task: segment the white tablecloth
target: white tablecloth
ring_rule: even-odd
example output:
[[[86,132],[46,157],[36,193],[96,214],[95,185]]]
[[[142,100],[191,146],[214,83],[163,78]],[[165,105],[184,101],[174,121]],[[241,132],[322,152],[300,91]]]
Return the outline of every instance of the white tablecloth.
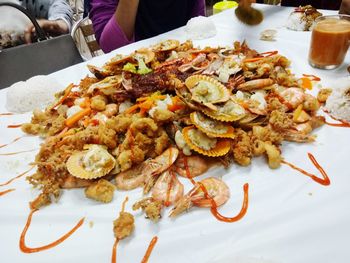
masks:
[[[317,142],[310,144],[284,143],[282,149],[283,158],[315,174],[320,175],[307,157],[307,152],[311,152],[327,172],[332,184],[327,187],[318,184],[286,166],[274,170],[268,169],[265,158],[256,158],[250,167],[231,166],[228,170],[221,168],[214,168],[200,178],[211,175],[220,176],[230,186],[231,198],[220,210],[224,215],[233,216],[240,210],[243,197],[243,185],[249,182],[249,207],[246,216],[236,223],[225,223],[217,221],[207,209],[196,208],[174,220],[168,219],[166,210],[158,225],[147,220],[138,212],[132,212],[136,219],[135,233],[129,238],[120,242],[118,249],[118,263],[140,262],[152,237],[157,235],[159,239],[148,262],[218,262],[222,263],[241,262],[296,262],[341,263],[349,261],[350,253],[348,246],[350,242],[350,212],[349,208],[350,192],[350,172],[346,165],[349,159],[350,148],[347,129],[324,126],[316,131]],[[17,190],[0,197],[0,240],[1,262],[110,262],[113,242],[112,222],[117,216],[126,195],[130,198],[125,210],[131,211],[131,204],[141,197],[141,189],[125,192],[115,192],[113,203],[101,204],[85,198],[82,190],[64,190],[58,203],[43,208],[33,216],[32,224],[27,234],[27,246],[36,247],[51,242],[72,228],[81,217],[85,217],[85,224],[67,240],[55,248],[34,254],[24,254],[18,249],[19,238],[29,212],[28,202],[39,194],[22,178],[5,187],[0,187],[0,192],[13,187]],[[288,30],[283,26],[292,9],[260,5],[256,6],[265,13],[265,20],[261,25],[254,27],[243,26],[235,17],[232,9],[211,17],[219,32],[214,38],[193,42],[197,45],[204,46],[231,45],[236,40],[246,40],[250,46],[262,52],[276,50],[292,60],[292,71],[299,76],[303,73],[321,76],[323,86],[331,85],[332,80],[347,76],[346,67],[350,61],[348,56],[344,65],[335,70],[325,71],[312,68],[308,65],[307,60],[310,32],[297,32]],[[35,152],[9,156],[0,156],[0,184],[29,168],[28,163],[34,159]],[[127,54],[138,48],[170,38],[175,38],[183,41],[187,38],[185,32],[181,28],[165,34],[124,47],[116,51],[94,59],[88,63],[102,65],[115,53]],[[30,114],[0,117],[0,144],[6,143],[23,134],[17,129],[6,129],[7,125],[21,123],[30,119]],[[86,62],[52,74],[61,84],[76,83],[87,74]],[[41,140],[35,137],[26,137],[13,145],[0,149],[0,153],[37,148]],[[259,40],[260,34],[265,29],[276,29],[278,33],[275,42],[266,42]],[[6,89],[0,92],[0,112],[5,112]],[[191,188],[191,184],[183,179],[186,192]],[[327,14],[335,13],[330,11],[323,11]],[[317,87],[312,92],[317,93]]]

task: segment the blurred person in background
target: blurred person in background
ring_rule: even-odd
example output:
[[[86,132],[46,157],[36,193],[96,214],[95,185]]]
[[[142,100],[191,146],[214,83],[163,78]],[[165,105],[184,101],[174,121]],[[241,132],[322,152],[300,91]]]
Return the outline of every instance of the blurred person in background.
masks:
[[[117,48],[139,40],[155,36],[179,27],[185,25],[190,18],[202,15],[205,16],[205,0],[90,0],[91,7],[89,16],[92,21],[97,41],[104,52],[108,52]]]
[[[70,6],[66,0],[0,0],[0,3],[7,2],[11,2],[22,6],[28,10],[30,14],[36,18],[39,24],[49,36],[56,36],[70,32],[72,25],[72,20],[73,12]],[[30,43],[35,40],[35,28],[26,16],[19,11],[11,7],[0,7],[0,49],[14,46],[25,43]]]

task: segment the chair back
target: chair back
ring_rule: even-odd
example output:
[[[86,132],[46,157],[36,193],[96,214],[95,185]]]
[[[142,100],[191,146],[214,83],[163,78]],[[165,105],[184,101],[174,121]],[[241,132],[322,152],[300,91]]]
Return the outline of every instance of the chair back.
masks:
[[[87,17],[80,19],[73,27],[71,34],[76,44],[76,45],[84,60],[87,60],[93,57],[104,54],[100,47],[95,37],[95,36],[91,20]]]

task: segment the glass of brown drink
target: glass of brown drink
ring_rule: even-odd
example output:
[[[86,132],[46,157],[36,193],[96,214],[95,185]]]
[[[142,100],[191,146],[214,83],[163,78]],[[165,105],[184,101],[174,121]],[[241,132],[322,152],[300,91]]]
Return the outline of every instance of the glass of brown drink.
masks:
[[[317,68],[326,69],[333,69],[341,65],[347,52],[349,46],[350,34],[350,15],[331,15],[329,16],[322,16],[317,18],[314,25],[312,32],[311,43],[309,53],[309,61],[310,65]]]

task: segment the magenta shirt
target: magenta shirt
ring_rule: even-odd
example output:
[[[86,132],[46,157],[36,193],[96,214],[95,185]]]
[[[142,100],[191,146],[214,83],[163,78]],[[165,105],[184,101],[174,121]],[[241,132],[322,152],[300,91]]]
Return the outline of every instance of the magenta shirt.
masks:
[[[109,52],[115,49],[120,47],[131,43],[139,39],[137,35],[129,40],[124,33],[118,24],[114,15],[119,0],[91,0],[91,10],[89,16],[92,21],[97,41],[99,42],[100,46],[104,52]],[[194,0],[195,2],[193,7],[188,18],[189,19],[196,16],[205,15],[205,0]]]

